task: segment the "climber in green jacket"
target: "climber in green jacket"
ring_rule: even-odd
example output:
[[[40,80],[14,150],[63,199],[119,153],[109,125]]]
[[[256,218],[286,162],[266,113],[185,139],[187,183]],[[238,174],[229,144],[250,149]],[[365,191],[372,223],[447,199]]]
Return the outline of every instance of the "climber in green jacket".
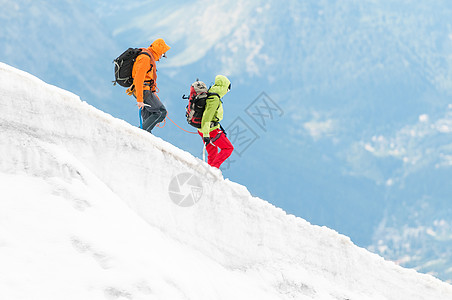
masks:
[[[202,136],[208,155],[208,164],[213,167],[219,168],[222,163],[232,154],[234,148],[225,133],[219,122],[223,119],[223,107],[221,99],[228,93],[231,87],[231,84],[228,78],[222,75],[217,75],[213,86],[208,91],[211,95],[206,99],[206,104],[201,123],[201,127],[197,132]]]

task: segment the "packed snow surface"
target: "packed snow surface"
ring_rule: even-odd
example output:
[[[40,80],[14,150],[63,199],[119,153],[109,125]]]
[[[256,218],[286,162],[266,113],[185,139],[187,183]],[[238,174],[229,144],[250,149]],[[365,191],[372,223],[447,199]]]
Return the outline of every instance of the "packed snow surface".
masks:
[[[288,214],[265,201],[251,196],[245,187],[225,179],[199,159],[150,134],[102,112],[81,101],[76,95],[45,83],[29,74],[0,63],[0,299],[268,299],[436,299],[452,299],[452,286],[433,277],[400,267],[354,245],[349,238],[324,227],[313,226],[304,220]],[[195,136],[192,143],[202,143]]]

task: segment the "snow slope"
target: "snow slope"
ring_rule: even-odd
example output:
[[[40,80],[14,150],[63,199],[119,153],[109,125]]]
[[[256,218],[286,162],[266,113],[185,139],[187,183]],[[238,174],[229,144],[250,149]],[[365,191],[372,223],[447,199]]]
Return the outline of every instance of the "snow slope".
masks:
[[[354,245],[348,238],[329,229],[311,225],[304,220],[290,215],[262,200],[251,196],[245,187],[216,176],[202,161],[162,140],[93,108],[71,93],[49,85],[26,73],[0,63],[0,299],[411,299],[452,299],[452,286],[430,276],[400,267]],[[190,206],[175,204],[173,180],[186,173],[203,185],[190,190],[182,181],[180,195],[194,195],[201,200]]]
[[[163,36],[172,47],[168,59],[159,63],[159,85],[162,99],[174,121],[183,125],[185,103],[179,99],[196,77],[209,82],[219,73],[229,75],[234,87],[226,99],[224,127],[231,133],[241,118],[259,137],[242,158],[237,150],[222,169],[227,176],[246,185],[251,192],[314,224],[325,225],[347,235],[358,245],[372,249],[384,257],[452,282],[452,240],[450,233],[452,214],[450,203],[452,167],[448,162],[452,155],[451,132],[428,132],[424,139],[410,132],[430,122],[418,122],[418,116],[428,115],[432,125],[447,113],[452,93],[452,1],[381,0],[317,1],[282,1],[201,0],[191,1],[171,0],[157,4],[152,1],[130,0],[126,6],[122,1],[0,0],[0,53],[1,61],[31,73],[48,82],[75,93],[96,107],[132,124],[139,124],[132,98],[127,97],[121,88],[112,86],[112,60],[127,48],[148,45],[155,38]],[[245,111],[263,91],[286,112],[262,131]],[[191,137],[171,124],[155,133],[171,143],[196,155],[199,147]],[[391,149],[392,142],[400,149],[405,148],[407,157],[402,158]],[[439,253],[443,257],[440,264],[435,262]],[[284,172],[271,172],[282,165]],[[268,159],[278,153],[281,160]],[[254,163],[266,159],[266,164]]]

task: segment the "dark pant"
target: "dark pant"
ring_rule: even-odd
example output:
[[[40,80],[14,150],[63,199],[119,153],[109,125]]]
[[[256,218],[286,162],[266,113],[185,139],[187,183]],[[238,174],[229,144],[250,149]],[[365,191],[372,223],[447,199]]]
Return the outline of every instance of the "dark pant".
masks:
[[[144,103],[148,105],[142,109],[141,113],[143,121],[143,129],[151,133],[152,130],[156,125],[164,120],[167,114],[167,110],[156,94],[148,90],[145,90],[143,96]]]

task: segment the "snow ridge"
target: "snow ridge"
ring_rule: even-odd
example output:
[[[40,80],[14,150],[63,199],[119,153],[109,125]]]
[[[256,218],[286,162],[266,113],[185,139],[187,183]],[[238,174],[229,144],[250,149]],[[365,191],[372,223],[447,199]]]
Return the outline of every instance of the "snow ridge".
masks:
[[[452,299],[452,287],[430,276],[400,267],[354,245],[348,238],[329,229],[311,225],[302,219],[289,215],[265,201],[251,196],[245,187],[219,177],[200,160],[162,140],[100,111],[81,101],[78,96],[45,83],[26,73],[0,63],[0,191],[0,265],[6,266],[0,278],[0,298],[5,299],[94,299],[197,299]],[[201,182],[199,202],[187,207],[176,205],[169,190],[174,179],[187,173]],[[71,283],[51,285],[51,281]],[[19,274],[28,274],[24,280]]]

